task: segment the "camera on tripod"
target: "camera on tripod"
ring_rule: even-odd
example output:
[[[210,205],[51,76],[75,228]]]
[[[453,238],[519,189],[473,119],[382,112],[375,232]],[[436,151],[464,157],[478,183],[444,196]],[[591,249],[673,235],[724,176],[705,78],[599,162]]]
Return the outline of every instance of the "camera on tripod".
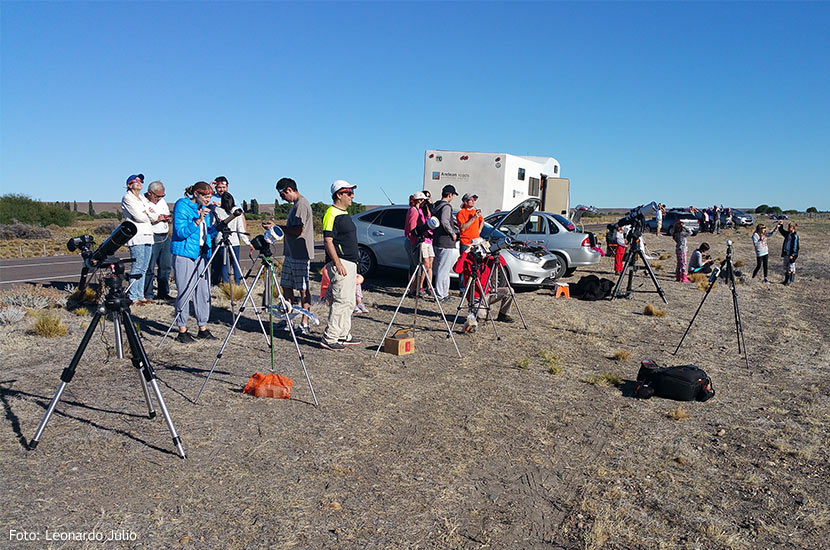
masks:
[[[641,205],[630,210],[628,214],[617,222],[617,227],[629,225],[631,229],[626,236],[626,240],[630,243],[638,240],[642,235],[645,229],[645,225],[646,217],[656,213],[658,207],[656,201],[643,205]]]

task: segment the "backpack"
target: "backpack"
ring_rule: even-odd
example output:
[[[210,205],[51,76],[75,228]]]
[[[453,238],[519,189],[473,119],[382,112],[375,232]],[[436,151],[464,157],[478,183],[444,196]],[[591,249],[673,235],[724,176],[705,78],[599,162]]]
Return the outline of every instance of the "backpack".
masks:
[[[714,396],[715,392],[711,380],[704,370],[694,365],[688,365],[668,367],[660,367],[652,361],[643,361],[637,376],[637,384],[635,391],[637,397],[646,399],[654,395],[660,397],[682,401],[706,401]]]
[[[582,300],[591,301],[601,300],[609,296],[615,283],[607,279],[601,279],[595,275],[589,275],[581,277],[579,281],[571,286],[571,291],[574,296]]]

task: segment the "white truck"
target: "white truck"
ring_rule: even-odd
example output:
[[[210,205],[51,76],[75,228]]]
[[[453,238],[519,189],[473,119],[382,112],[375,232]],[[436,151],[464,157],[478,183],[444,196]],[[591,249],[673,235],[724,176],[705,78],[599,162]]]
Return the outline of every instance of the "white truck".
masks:
[[[478,195],[477,206],[485,216],[500,210],[509,210],[530,197],[539,197],[542,202],[539,210],[567,215],[569,210],[569,179],[561,178],[559,162],[553,157],[520,156],[503,153],[490,153],[436,150],[426,150],[424,161],[424,189],[430,191],[433,203],[440,199],[442,187],[449,184],[455,187],[460,196],[469,193]],[[460,201],[453,206],[460,207]]]

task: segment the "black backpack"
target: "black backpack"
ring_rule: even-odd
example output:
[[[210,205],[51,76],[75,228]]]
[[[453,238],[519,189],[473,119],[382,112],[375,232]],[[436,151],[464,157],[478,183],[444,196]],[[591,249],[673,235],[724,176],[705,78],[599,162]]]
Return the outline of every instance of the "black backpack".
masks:
[[[660,397],[682,401],[706,401],[716,394],[711,381],[705,371],[694,365],[690,365],[667,367],[660,367],[652,361],[643,361],[637,376],[637,385],[634,393],[641,398],[648,398],[654,395]]]

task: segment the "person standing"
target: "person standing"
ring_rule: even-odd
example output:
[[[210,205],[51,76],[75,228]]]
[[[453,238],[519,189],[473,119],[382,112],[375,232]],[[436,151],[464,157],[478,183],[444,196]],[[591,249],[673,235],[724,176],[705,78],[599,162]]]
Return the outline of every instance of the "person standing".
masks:
[[[163,199],[165,195],[165,188],[163,183],[157,180],[150,183],[144,196],[149,203],[149,213],[157,215],[157,221],[152,224],[153,241],[150,259],[144,282],[144,299],[153,300],[153,278],[157,279],[156,299],[161,300],[170,299],[169,292],[169,279],[172,265],[171,242],[169,231],[169,223],[172,219],[168,204]]]
[[[623,265],[626,248],[626,241],[624,231],[624,224],[618,224],[615,234],[615,243],[616,245],[614,249],[615,254],[614,259],[614,270],[616,276],[622,273],[624,267]]]
[[[229,183],[228,179],[224,176],[218,176],[210,184],[213,191],[212,197],[212,203],[217,206],[221,207],[225,213],[230,214],[236,203],[232,194],[228,191]],[[222,282],[229,282],[228,263],[228,259],[222,254],[217,254],[214,258],[211,267],[211,284],[216,285]],[[243,214],[236,224],[241,224],[241,231],[247,234],[247,223]],[[235,280],[238,285],[241,278],[241,274],[235,271]],[[239,256],[238,251],[238,238],[239,234],[237,232],[236,245],[237,258]],[[218,237],[214,244],[215,247],[220,241]]]
[[[475,208],[475,203],[478,197],[477,195],[467,193],[462,196],[462,206],[457,215],[457,224],[459,229],[460,251],[462,253],[469,247],[473,239],[480,238],[481,229],[484,222],[481,210]]]
[[[678,218],[671,230],[671,234],[676,244],[676,255],[677,259],[676,268],[676,281],[681,282],[690,282],[687,273],[687,262],[686,258],[687,252],[687,237],[691,235],[685,228],[681,219]]]
[[[442,198],[434,204],[432,212],[439,221],[439,226],[434,230],[433,247],[436,255],[435,262],[435,283],[434,287],[439,301],[444,302],[449,300],[450,272],[457,260],[459,252],[458,245],[458,237],[459,233],[455,218],[452,214],[451,200],[458,195],[453,185],[445,185],[442,190]]]
[[[314,235],[312,210],[309,201],[299,193],[297,183],[292,178],[281,178],[275,186],[282,200],[292,203],[283,232],[284,232],[284,259],[280,283],[288,300],[293,304],[299,303],[307,311],[311,306],[310,279],[310,263],[314,256]],[[300,333],[306,335],[311,333],[308,317],[303,316],[299,328]],[[274,226],[273,222],[265,222],[261,225],[267,230]],[[293,293],[296,289],[298,296]],[[286,323],[286,330],[290,329]]]
[[[756,255],[756,266],[751,277],[754,278],[758,273],[763,266],[763,282],[768,284],[768,237],[772,236],[776,231],[777,227],[767,232],[765,224],[758,224],[752,235],[752,239]]]
[[[716,205],[714,205],[712,211],[713,209],[714,223],[714,230],[716,234],[720,234],[721,220],[721,216],[724,210]]]
[[[187,323],[191,300],[193,304],[198,327],[197,338],[212,340],[216,339],[207,328],[210,310],[210,285],[206,277],[198,277],[206,269],[211,253],[211,243],[217,232],[215,226],[207,220],[213,190],[207,182],[201,181],[185,189],[186,196],[175,202],[173,217],[173,233],[171,247],[175,280],[177,288],[175,323],[178,327],[177,341],[190,344],[196,340],[187,331]],[[183,301],[190,294],[188,302]]]
[[[665,207],[662,203],[658,203],[658,207],[655,214],[656,220],[656,235],[657,237],[661,236],[661,232],[663,220],[665,213]]]
[[[789,285],[794,283],[796,268],[796,262],[799,252],[799,238],[797,232],[797,223],[789,222],[787,231],[783,229],[783,222],[779,220],[778,225],[778,230],[784,237],[784,242],[782,246],[782,256],[785,271],[783,285]]]
[[[325,213],[323,219],[323,230],[324,244],[329,260],[324,267],[328,272],[333,301],[330,308],[327,326],[321,339],[321,346],[326,349],[337,351],[343,351],[347,345],[357,345],[361,343],[351,335],[351,319],[356,303],[356,282],[358,255],[356,228],[347,210],[352,204],[356,187],[345,180],[338,179],[333,182],[331,189],[333,204]]]
[[[138,232],[126,243],[133,261],[130,270],[130,275],[140,275],[132,284],[129,291],[129,298],[135,305],[140,306],[150,302],[144,296],[144,287],[145,279],[152,253],[153,237],[152,223],[157,221],[156,216],[150,216],[150,204],[141,193],[143,182],[143,175],[129,175],[126,182],[127,190],[121,202],[121,207],[124,219],[132,222],[136,225]]]

